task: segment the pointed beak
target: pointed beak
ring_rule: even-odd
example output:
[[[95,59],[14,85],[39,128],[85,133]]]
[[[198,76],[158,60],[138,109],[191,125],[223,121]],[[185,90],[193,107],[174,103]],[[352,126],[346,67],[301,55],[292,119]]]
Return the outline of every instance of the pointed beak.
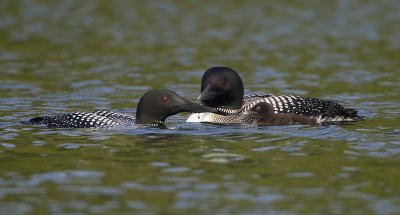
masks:
[[[215,98],[215,97],[217,94],[217,92],[212,89],[210,85],[207,85],[206,87],[201,93],[198,97],[197,100],[200,101],[205,101],[209,99]]]
[[[214,113],[218,112],[218,111],[210,107],[185,100],[186,101],[182,104],[178,105],[178,107],[180,110],[180,112],[190,112],[194,113],[209,112]]]

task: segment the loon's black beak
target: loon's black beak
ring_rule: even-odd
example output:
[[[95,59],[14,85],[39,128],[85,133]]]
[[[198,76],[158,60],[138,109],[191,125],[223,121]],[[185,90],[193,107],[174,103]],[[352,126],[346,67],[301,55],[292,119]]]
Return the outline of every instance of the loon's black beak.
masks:
[[[215,98],[217,94],[217,92],[211,88],[212,87],[208,84],[206,87],[201,93],[198,97],[197,100],[200,101],[204,101]]]
[[[198,104],[193,102],[191,102],[187,100],[185,100],[184,103],[178,105],[177,107],[179,108],[180,112],[189,112],[196,113],[209,112],[214,113],[218,112],[218,111],[210,107],[203,105]]]

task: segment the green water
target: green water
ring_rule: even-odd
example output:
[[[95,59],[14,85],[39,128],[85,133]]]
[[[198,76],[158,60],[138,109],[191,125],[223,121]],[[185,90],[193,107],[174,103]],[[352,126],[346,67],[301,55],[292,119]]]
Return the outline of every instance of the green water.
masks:
[[[388,1],[220,1],[6,1],[0,1],[0,214],[363,214],[398,214],[400,210],[400,70],[400,1]],[[42,127],[21,125],[19,121],[40,115],[105,109],[133,115],[139,98],[149,89],[170,89],[193,101],[199,93],[201,77],[207,68],[218,65],[234,67],[242,76],[247,93],[292,94],[344,101],[346,106],[356,108],[366,119],[362,122],[322,126],[285,126],[275,127],[219,126],[204,124],[185,123],[187,113],[168,118],[168,129],[143,128],[102,130],[88,129],[50,129]]]

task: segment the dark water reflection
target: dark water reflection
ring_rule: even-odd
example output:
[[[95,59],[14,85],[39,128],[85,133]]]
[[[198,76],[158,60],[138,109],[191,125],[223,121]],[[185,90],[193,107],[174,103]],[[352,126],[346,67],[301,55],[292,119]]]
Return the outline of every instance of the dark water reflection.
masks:
[[[298,3],[289,1],[248,2],[236,1],[223,2],[139,1],[1,1],[0,7],[0,214],[162,214],[167,213],[226,214],[397,214],[400,210],[399,157],[400,153],[399,82],[400,37],[398,29],[400,4],[396,1],[343,1]],[[344,105],[358,109],[366,118],[364,122],[315,126],[287,126],[275,127],[223,126],[185,123],[186,114],[168,118],[168,129],[146,128],[98,129],[54,129],[21,125],[19,121],[38,115],[104,109],[133,114],[140,96],[149,89],[168,88],[192,100],[197,96],[203,71],[213,65],[228,65],[240,71],[247,93],[260,92],[303,95],[343,101]]]

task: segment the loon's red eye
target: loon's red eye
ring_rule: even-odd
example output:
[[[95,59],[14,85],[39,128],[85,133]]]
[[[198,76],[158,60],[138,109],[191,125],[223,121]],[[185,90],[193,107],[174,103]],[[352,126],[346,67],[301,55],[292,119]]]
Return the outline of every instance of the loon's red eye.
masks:
[[[164,95],[161,99],[161,102],[164,103],[168,103],[169,101],[169,99],[165,96]]]

